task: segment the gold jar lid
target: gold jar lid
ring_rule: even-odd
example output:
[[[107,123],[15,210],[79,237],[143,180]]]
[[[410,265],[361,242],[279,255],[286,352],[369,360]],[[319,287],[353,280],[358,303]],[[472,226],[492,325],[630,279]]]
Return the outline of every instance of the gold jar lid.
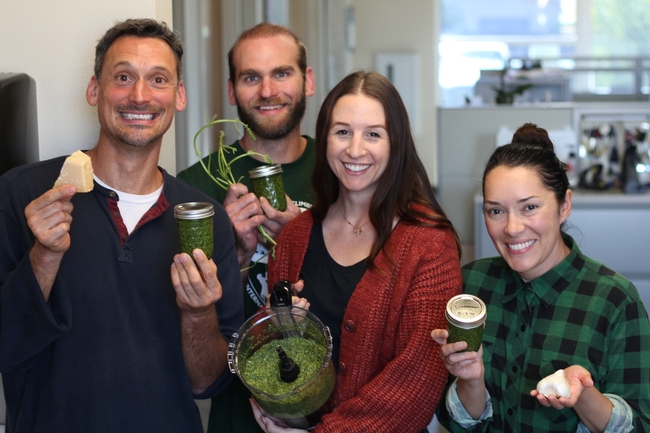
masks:
[[[174,207],[174,215],[176,219],[189,220],[193,220],[206,218],[214,215],[214,207],[212,204],[205,202],[188,202],[179,204]]]
[[[446,317],[449,323],[457,327],[465,329],[473,328],[483,324],[487,316],[487,310],[486,306],[482,300],[475,296],[467,294],[462,294],[453,297],[448,301],[446,309]]]
[[[282,173],[282,169],[280,164],[273,165],[263,165],[253,169],[249,170],[249,176],[251,179],[263,177],[267,177],[272,175]]]

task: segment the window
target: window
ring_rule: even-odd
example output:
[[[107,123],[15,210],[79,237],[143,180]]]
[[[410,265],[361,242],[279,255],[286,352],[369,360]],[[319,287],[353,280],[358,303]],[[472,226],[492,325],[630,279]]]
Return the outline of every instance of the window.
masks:
[[[441,0],[440,71],[440,101],[442,106],[457,106],[474,97],[474,87],[483,70],[498,70],[507,66],[517,69],[527,65],[522,59],[539,59],[543,70],[570,71],[570,94],[576,101],[591,95],[630,96],[645,101],[650,91],[650,28],[649,0],[629,0],[622,8],[619,0],[591,0],[581,3],[583,9],[578,10],[577,0],[495,0],[488,2],[480,0]],[[582,26],[590,31],[588,37],[578,41],[578,30]]]
[[[441,30],[439,50],[440,58],[439,68],[441,105],[446,106],[462,105],[469,99],[473,97],[475,84],[479,78],[482,70],[502,70],[508,63],[508,59],[512,57],[529,58],[574,55],[576,39],[576,0],[493,0],[489,2],[482,0],[441,0]]]

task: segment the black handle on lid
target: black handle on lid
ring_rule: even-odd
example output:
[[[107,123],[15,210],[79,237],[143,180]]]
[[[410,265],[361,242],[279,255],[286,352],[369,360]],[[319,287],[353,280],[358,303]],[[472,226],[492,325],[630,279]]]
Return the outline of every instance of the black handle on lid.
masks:
[[[273,308],[280,307],[290,307],[292,304],[292,297],[291,282],[287,280],[281,280],[274,284],[273,290],[270,295],[270,303]]]

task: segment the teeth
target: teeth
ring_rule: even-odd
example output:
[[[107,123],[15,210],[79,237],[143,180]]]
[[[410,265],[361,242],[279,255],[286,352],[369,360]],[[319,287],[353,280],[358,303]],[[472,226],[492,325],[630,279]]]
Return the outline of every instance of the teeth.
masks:
[[[366,165],[348,164],[344,164],[345,167],[350,170],[354,172],[359,172],[367,169],[371,166],[370,165]]]
[[[122,117],[128,120],[152,120],[154,116],[154,114],[144,114],[126,113],[122,113]]]
[[[534,243],[535,241],[536,240],[532,240],[527,242],[516,244],[507,244],[508,248],[512,250],[522,250],[528,247]]]
[[[263,106],[259,107],[259,109],[264,111],[267,110],[272,110],[279,109],[283,106],[281,105],[277,105],[273,106]]]

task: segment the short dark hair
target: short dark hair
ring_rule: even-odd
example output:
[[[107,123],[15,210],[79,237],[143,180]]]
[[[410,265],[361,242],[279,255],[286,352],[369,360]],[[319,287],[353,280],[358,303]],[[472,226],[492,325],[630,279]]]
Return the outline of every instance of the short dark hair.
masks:
[[[455,236],[460,257],[460,244],[456,231],[437,201],[424,166],[417,153],[406,108],[396,88],[387,78],[376,72],[357,71],[350,74],[335,86],[325,98],[318,115],[316,129],[316,162],[311,181],[317,197],[311,211],[315,221],[320,222],[324,219],[330,206],[338,199],[339,191],[338,179],[327,162],[327,153],[328,137],[332,122],[332,115],[335,105],[341,97],[348,95],[363,95],[378,101],[383,107],[389,143],[389,156],[387,166],[379,181],[370,203],[370,221],[377,233],[368,260],[368,265],[374,267],[373,261],[388,240],[392,231],[393,222],[397,219],[413,224],[435,226],[450,230]],[[426,213],[421,213],[412,208],[413,202],[423,205],[432,211]],[[426,219],[431,223],[421,223]]]
[[[569,187],[566,164],[559,160],[554,150],[554,146],[546,130],[531,123],[526,123],[514,133],[512,143],[499,147],[493,152],[486,165],[483,176],[483,193],[485,188],[485,179],[492,170],[500,166],[509,168],[524,167],[532,169],[537,173],[544,188],[554,193],[558,205],[564,203],[566,196],[566,192]]]
[[[228,53],[229,77],[234,86],[236,83],[236,68],[234,62],[234,53],[241,43],[245,40],[266,38],[278,36],[286,36],[292,39],[295,43],[298,50],[298,56],[297,63],[304,80],[306,78],[307,60],[307,51],[305,46],[293,32],[284,26],[273,24],[267,22],[263,22],[251,28],[244,31],[238,38]]]
[[[96,46],[95,56],[94,73],[98,81],[100,81],[104,60],[106,53],[110,47],[118,38],[126,36],[134,36],[144,38],[156,38],[161,40],[168,44],[174,54],[176,61],[176,68],[178,81],[180,82],[182,78],[182,59],[184,50],[182,41],[177,33],[173,31],[163,22],[159,22],[152,19],[129,19],[117,23],[105,33]]]

